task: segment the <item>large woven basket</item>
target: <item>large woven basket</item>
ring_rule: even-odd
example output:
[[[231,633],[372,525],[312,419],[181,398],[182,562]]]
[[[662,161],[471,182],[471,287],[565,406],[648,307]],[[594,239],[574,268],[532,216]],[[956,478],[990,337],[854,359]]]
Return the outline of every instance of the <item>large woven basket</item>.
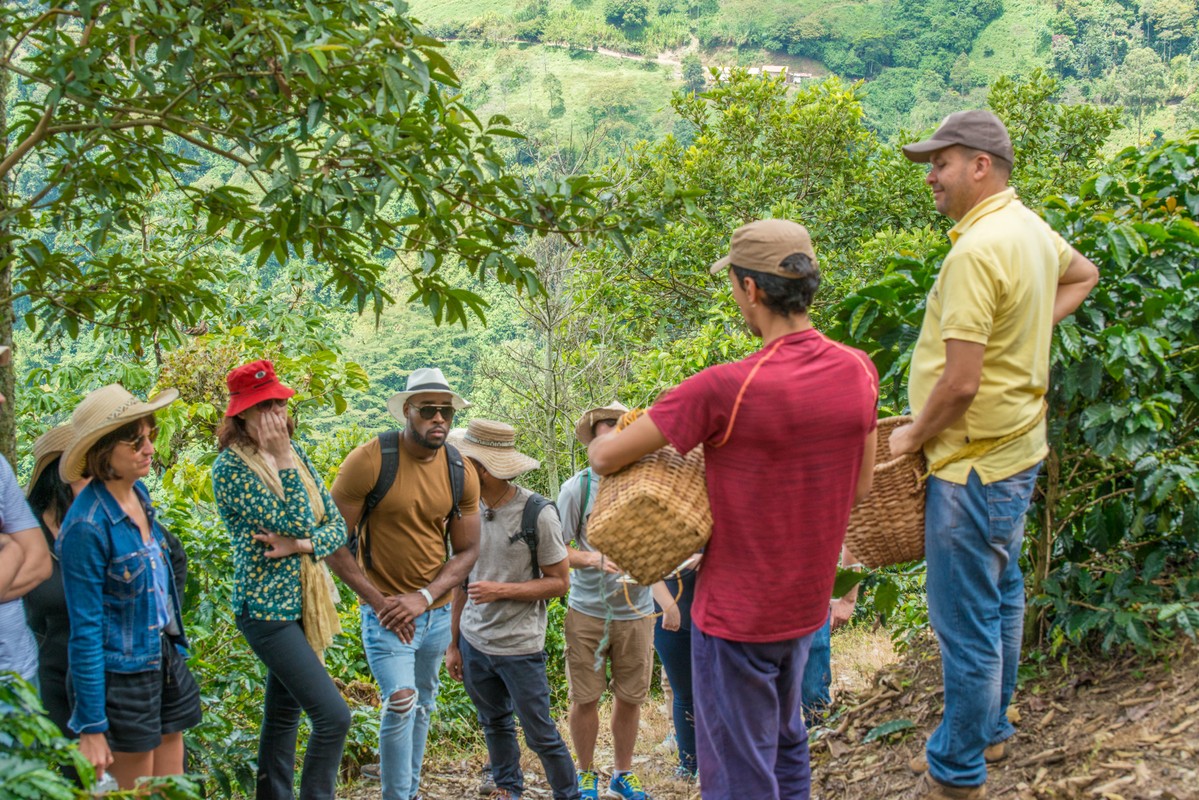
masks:
[[[879,420],[877,430],[878,442],[872,490],[868,498],[852,510],[845,543],[855,558],[867,566],[873,568],[919,560],[924,557],[924,529],[925,483],[922,477],[926,468],[923,454],[909,454],[892,458],[889,445],[890,433],[897,427],[911,422],[911,417],[901,416]]]
[[[595,505],[587,524],[587,536],[591,545],[613,561],[640,584],[651,585],[671,573],[687,558],[705,546],[712,532],[712,517],[707,494],[702,447],[694,447],[686,457],[669,445],[643,457],[620,472],[604,477],[600,483]]]

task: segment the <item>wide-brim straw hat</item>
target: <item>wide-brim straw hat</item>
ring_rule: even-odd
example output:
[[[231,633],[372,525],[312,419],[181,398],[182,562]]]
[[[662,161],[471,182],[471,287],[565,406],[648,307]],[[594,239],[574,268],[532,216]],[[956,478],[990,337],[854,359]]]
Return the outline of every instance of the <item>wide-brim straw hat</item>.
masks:
[[[49,430],[37,438],[33,447],[35,462],[26,490],[26,496],[29,496],[40,477],[47,467],[67,449],[74,437],[74,426],[70,423],[65,423]]]
[[[618,420],[630,410],[618,400],[606,406],[593,408],[585,412],[578,420],[575,427],[575,434],[578,441],[584,445],[588,445],[594,438],[594,427],[596,423],[607,420]]]
[[[512,426],[499,422],[483,419],[474,419],[469,422],[466,429],[453,429],[447,438],[464,456],[477,460],[495,477],[504,480],[509,480],[539,467],[539,461],[518,451],[515,446],[515,431]]]
[[[468,408],[472,405],[451,389],[441,370],[437,368],[420,368],[410,374],[407,381],[406,389],[393,395],[387,402],[388,411],[400,422],[406,422],[403,410],[404,404],[413,396],[425,393],[447,393],[452,395],[452,404],[455,410],[462,410]]]
[[[86,468],[86,456],[91,447],[107,434],[130,422],[151,414],[175,401],[179,396],[178,390],[171,388],[164,390],[148,401],[143,401],[132,394],[119,384],[110,384],[90,393],[74,410],[71,423],[77,435],[64,452],[59,467],[60,476],[68,483],[82,478]]]

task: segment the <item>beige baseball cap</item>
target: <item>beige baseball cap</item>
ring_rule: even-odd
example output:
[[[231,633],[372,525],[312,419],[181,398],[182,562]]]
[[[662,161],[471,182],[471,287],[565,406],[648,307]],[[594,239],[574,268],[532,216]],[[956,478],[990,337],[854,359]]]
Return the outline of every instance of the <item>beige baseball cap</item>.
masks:
[[[902,151],[909,160],[919,163],[929,162],[935,152],[954,145],[960,145],[995,155],[1005,160],[1010,164],[1014,162],[1013,149],[1008,132],[1002,121],[990,111],[982,110],[957,111],[947,116],[929,139],[903,146]]]
[[[809,233],[804,226],[788,220],[776,219],[767,219],[749,223],[736,229],[732,236],[728,255],[714,263],[710,270],[713,275],[728,269],[729,265],[790,279],[801,278],[799,274],[782,267],[782,261],[793,254],[802,253],[816,266],[816,257]]]

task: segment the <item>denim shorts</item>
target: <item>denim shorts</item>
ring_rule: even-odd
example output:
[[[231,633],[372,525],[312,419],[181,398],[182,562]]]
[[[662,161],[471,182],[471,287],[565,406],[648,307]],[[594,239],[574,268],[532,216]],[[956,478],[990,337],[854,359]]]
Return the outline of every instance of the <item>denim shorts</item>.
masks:
[[[106,714],[109,725],[106,735],[111,751],[123,753],[142,753],[152,751],[160,745],[164,735],[181,732],[198,724],[202,720],[199,689],[182,655],[164,635],[161,666],[159,670],[125,674],[106,671]]]

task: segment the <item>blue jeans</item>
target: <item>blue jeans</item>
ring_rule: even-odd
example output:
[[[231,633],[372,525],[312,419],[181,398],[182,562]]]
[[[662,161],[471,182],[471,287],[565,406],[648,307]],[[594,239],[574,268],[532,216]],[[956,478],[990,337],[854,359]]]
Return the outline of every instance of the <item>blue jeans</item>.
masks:
[[[802,683],[802,701],[806,726],[811,727],[824,713],[831,701],[831,611],[830,616],[819,630],[813,635]]]
[[[972,470],[965,486],[930,477],[927,487],[925,533],[929,617],[941,647],[944,688],[943,720],[928,741],[927,751],[930,773],[939,782],[953,786],[979,786],[987,780],[983,749],[1016,733],[1005,714],[1016,684],[1024,617],[1024,583],[1019,564],[1025,520],[1040,465],[985,486]]]
[[[380,762],[383,800],[409,800],[417,795],[431,716],[436,704],[440,667],[450,639],[450,609],[448,605],[430,610],[416,618],[414,640],[406,645],[396,635],[382,627],[373,609],[363,604],[361,610],[363,643],[369,666],[380,688],[383,701],[379,737]],[[404,689],[416,691],[415,702],[393,697]]]
[[[801,707],[801,682],[813,635],[771,643],[742,643],[706,635],[697,627],[692,627],[692,655],[698,764],[704,800],[807,800],[810,796],[810,770],[808,738]]]
[[[520,796],[524,791],[523,774],[520,767],[520,749],[515,730],[514,713],[518,715],[528,747],[539,756],[555,800],[578,800],[579,790],[573,759],[551,716],[549,701],[550,695],[544,652],[517,656],[495,656],[478,651],[464,637],[460,637],[465,687],[477,710],[479,721],[485,736],[495,786]]]
[[[692,630],[686,627],[675,631],[668,631],[662,627],[662,617],[655,623],[654,644],[667,675],[673,695],[672,714],[680,766],[694,774],[697,770],[691,651]]]

